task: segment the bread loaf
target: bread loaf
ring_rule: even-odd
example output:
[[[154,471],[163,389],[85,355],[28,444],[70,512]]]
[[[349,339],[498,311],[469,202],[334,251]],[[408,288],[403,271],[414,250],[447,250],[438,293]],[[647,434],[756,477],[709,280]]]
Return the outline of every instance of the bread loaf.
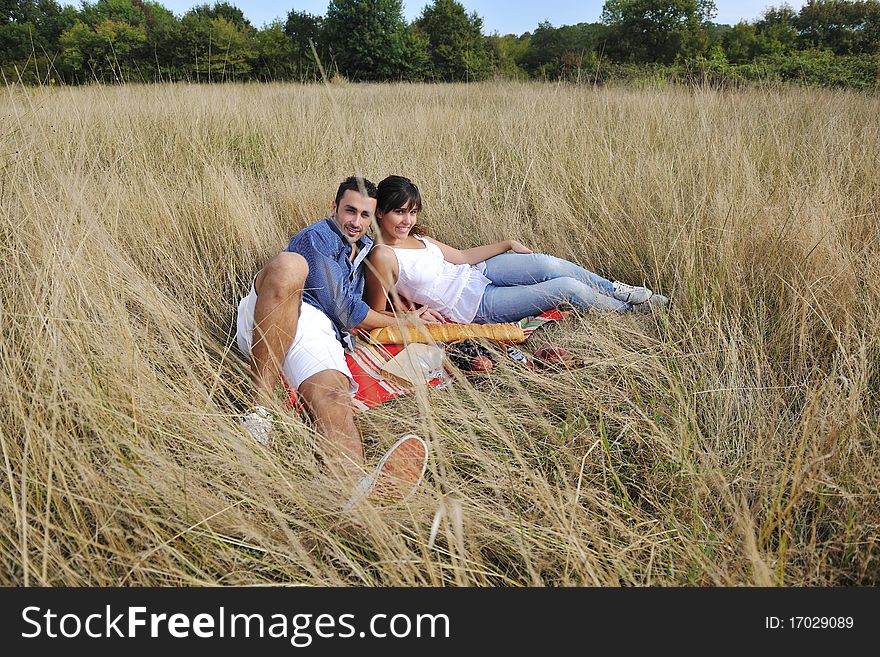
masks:
[[[483,339],[501,342],[514,343],[521,343],[525,341],[525,337],[523,329],[517,325],[504,323],[500,324],[461,324],[448,323],[444,324],[426,324],[421,327],[407,326],[396,326],[374,329],[369,333],[371,341],[383,344],[418,343],[439,342],[454,342],[466,339]]]

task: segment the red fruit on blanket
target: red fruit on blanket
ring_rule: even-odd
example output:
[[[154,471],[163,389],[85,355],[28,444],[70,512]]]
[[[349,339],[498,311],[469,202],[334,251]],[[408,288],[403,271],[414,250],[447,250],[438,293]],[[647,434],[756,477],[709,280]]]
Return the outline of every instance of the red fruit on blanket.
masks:
[[[451,344],[447,346],[447,354],[454,365],[461,370],[467,372],[476,372],[483,373],[491,371],[494,365],[494,360],[491,352],[477,342],[471,339]]]
[[[479,372],[487,372],[492,370],[494,365],[491,359],[483,355],[478,355],[471,360],[470,365],[470,371]]]

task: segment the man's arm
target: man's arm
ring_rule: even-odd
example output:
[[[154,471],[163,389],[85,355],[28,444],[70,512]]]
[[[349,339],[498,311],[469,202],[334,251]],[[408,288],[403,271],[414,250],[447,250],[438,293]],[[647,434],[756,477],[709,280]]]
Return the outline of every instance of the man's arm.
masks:
[[[309,233],[292,243],[289,248],[303,256],[309,265],[309,272],[306,282],[306,290],[318,303],[323,312],[337,325],[349,329],[361,323],[368,314],[369,306],[353,291],[348,272],[326,250],[330,247],[319,234]]]
[[[317,301],[323,311],[334,323],[348,330],[354,327],[369,330],[386,326],[395,326],[401,323],[417,325],[424,323],[438,323],[442,318],[434,311],[426,307],[396,316],[388,311],[378,312],[371,309],[352,288],[348,273],[333,257],[325,253],[327,245],[322,243],[321,235],[307,234],[291,246],[293,250],[303,256],[308,262],[309,272],[306,282],[306,289]]]
[[[436,312],[426,306],[404,313],[395,314],[387,311],[377,311],[369,309],[365,319],[356,327],[368,331],[373,329],[390,326],[407,325],[420,326],[426,323],[439,323],[443,320]]]

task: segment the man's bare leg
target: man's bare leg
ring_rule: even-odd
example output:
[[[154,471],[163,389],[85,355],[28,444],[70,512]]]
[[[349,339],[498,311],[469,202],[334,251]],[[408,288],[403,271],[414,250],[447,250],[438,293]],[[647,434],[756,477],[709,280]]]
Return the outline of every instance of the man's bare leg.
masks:
[[[298,389],[298,393],[315,421],[317,430],[324,437],[324,443],[319,446],[319,452],[331,474],[350,482],[363,476],[364,454],[360,435],[354,420],[348,377],[338,370],[324,370],[302,381]]]
[[[301,255],[290,252],[282,252],[267,263],[257,276],[255,283],[257,298],[254,313],[254,334],[251,349],[251,367],[256,393],[256,404],[271,406],[273,390],[281,378],[281,368],[287,352],[294,340],[298,323],[303,290],[308,272],[307,262]]]

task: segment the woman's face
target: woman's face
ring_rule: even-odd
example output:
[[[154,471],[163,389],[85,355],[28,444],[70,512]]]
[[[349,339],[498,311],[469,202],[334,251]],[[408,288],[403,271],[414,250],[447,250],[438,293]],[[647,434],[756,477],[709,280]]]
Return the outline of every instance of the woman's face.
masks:
[[[417,222],[418,210],[414,207],[410,208],[404,207],[390,210],[379,217],[380,228],[386,241],[393,241],[405,239]]]

